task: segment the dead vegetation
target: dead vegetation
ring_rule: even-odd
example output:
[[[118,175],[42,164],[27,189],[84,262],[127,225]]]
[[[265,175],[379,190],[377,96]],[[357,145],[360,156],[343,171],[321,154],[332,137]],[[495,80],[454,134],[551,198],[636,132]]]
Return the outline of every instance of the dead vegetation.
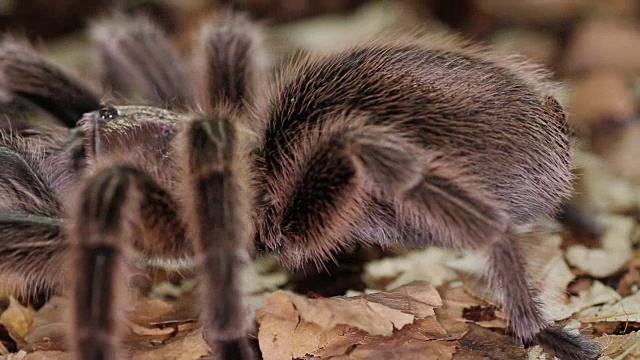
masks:
[[[522,240],[530,246],[529,266],[534,270],[553,319],[592,337],[605,347],[604,359],[640,359],[640,161],[638,107],[640,100],[638,75],[640,71],[640,3],[633,0],[599,1],[560,0],[552,2],[521,1],[467,0],[459,11],[447,11],[445,2],[431,1],[427,7],[419,1],[371,2],[346,15],[310,19],[276,26],[270,31],[269,46],[277,52],[273,62],[299,48],[317,53],[338,49],[385,28],[410,27],[409,22],[425,22],[434,28],[452,26],[468,35],[477,36],[500,50],[520,53],[553,69],[565,85],[563,101],[576,134],[575,153],[576,195],[569,201],[578,221],[559,222],[545,219],[522,232]],[[546,359],[538,346],[527,349],[516,342],[499,307],[491,298],[481,277],[483,262],[473,254],[431,248],[407,252],[361,249],[342,258],[340,266],[328,264],[329,272],[286,273],[271,259],[259,259],[247,283],[256,326],[254,337],[265,359],[387,359],[393,354],[393,359]],[[208,352],[198,325],[197,286],[191,279],[158,280],[140,276],[130,281],[138,294],[128,310],[126,349],[133,359],[196,359]],[[52,297],[41,307],[22,304],[5,293],[0,316],[0,359],[65,359],[65,297]],[[193,7],[184,8],[176,2],[167,1],[178,20],[195,11]],[[84,41],[73,36],[56,44],[75,46],[81,55]],[[75,62],[81,69],[88,59],[82,58]],[[178,30],[176,39],[187,36]]]

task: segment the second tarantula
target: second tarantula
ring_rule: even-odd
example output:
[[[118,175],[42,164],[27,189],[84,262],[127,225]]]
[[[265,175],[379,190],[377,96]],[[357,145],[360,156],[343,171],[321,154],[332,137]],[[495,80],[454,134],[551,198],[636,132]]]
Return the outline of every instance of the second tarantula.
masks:
[[[538,343],[548,352],[564,359],[596,359],[600,347],[548,321],[524,262],[514,227],[553,212],[570,187],[569,137],[564,112],[552,95],[553,87],[543,72],[524,64],[451,39],[433,43],[419,37],[374,42],[315,59],[298,59],[270,86],[263,68],[259,33],[248,21],[229,15],[219,27],[205,27],[195,52],[194,72],[184,71],[176,50],[154,25],[142,19],[117,18],[94,27],[104,82],[127,99],[137,94],[146,106],[101,106],[97,91],[18,42],[7,38],[0,46],[0,93],[4,100],[38,105],[68,126],[37,125],[5,126],[0,147],[0,287],[17,292],[70,291],[73,318],[70,337],[77,359],[118,359],[117,329],[123,268],[144,263],[160,266],[199,266],[205,302],[203,318],[204,338],[221,359],[251,359],[256,357],[246,338],[247,329],[237,275],[253,249],[274,254],[287,266],[298,267],[308,261],[320,263],[357,243],[409,246],[435,245],[484,251],[488,258],[488,278],[494,292],[499,295],[515,333],[525,344]]]

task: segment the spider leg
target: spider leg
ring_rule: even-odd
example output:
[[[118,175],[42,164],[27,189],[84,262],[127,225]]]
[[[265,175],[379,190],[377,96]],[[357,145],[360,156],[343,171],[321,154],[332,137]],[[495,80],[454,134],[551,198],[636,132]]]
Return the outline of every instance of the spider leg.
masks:
[[[236,119],[225,110],[213,112],[205,118],[189,124],[182,134],[183,156],[187,177],[184,187],[187,216],[190,226],[189,232],[197,253],[201,256],[204,312],[203,317],[204,337],[218,359],[257,359],[256,355],[250,346],[246,337],[248,328],[245,305],[242,299],[240,276],[242,269],[249,260],[247,251],[252,234],[249,201],[250,197],[247,170],[243,168],[244,161],[240,158],[241,146],[235,125]]]
[[[229,103],[240,110],[249,104],[254,104],[256,98],[264,89],[266,69],[266,57],[259,34],[259,29],[242,16],[231,13],[221,16],[218,20],[204,25],[201,31],[199,46],[196,51],[195,61],[196,73],[201,75],[195,79],[197,104],[207,112],[215,108],[219,104]]]
[[[464,158],[447,157],[427,149],[420,151],[387,136],[387,141],[378,141],[388,146],[376,150],[377,144],[370,148],[360,147],[361,152],[358,156],[369,181],[380,187],[380,193],[391,195],[395,200],[398,215],[424,231],[427,242],[449,247],[468,248],[482,247],[488,255],[488,276],[494,292],[500,294],[504,308],[518,337],[526,344],[533,342],[540,344],[546,351],[563,359],[596,359],[602,351],[597,344],[588,342],[584,337],[572,334],[561,328],[553,325],[545,318],[545,311],[537,299],[538,291],[534,288],[532,280],[527,271],[514,229],[514,224],[499,204],[493,200],[490,190],[475,181],[473,174],[465,173]],[[400,178],[387,174],[399,173],[398,164],[418,165],[411,159],[418,159],[423,168],[414,176]],[[388,151],[387,157],[407,157],[402,161],[372,161],[381,155],[383,150]],[[390,151],[395,145],[398,152]]]
[[[62,210],[62,206],[49,186],[27,161],[24,157],[8,148],[4,147],[0,147],[0,167],[3,173],[0,178],[0,211],[25,213],[29,214],[53,217],[59,217]]]
[[[4,102],[16,100],[29,102],[42,108],[56,117],[66,126],[72,128],[81,117],[83,113],[99,109],[100,98],[96,91],[87,84],[45,59],[34,50],[25,44],[10,38],[4,38],[0,43],[0,99]]]
[[[148,176],[136,168],[126,165],[117,165],[100,170],[87,181],[80,193],[77,210],[73,215],[69,233],[73,258],[72,325],[71,341],[79,359],[116,359],[120,310],[123,300],[120,294],[125,292],[124,272],[133,261],[137,263],[141,255],[147,258],[160,256],[164,258],[177,257],[184,253],[184,236],[177,218],[159,186]]]
[[[69,251],[63,232],[64,225],[61,219],[49,217],[14,213],[2,213],[0,217],[0,292],[12,294],[22,298],[30,299],[35,298],[40,294],[57,293],[63,289],[64,278],[60,275],[63,269],[62,265],[68,257]]]
[[[164,108],[185,109],[191,105],[191,99],[190,82],[177,51],[166,35],[157,25],[147,18],[142,16],[131,17],[120,14],[94,24],[91,33],[101,61],[101,76],[103,84],[107,85],[124,97],[135,95],[140,96],[151,105]]]
[[[22,156],[7,147],[0,147],[0,167],[3,171],[0,175],[0,290],[27,298],[52,291],[59,291],[63,281],[59,275],[62,262],[67,252],[67,248],[62,231],[63,224],[61,218],[62,206],[48,185]]]

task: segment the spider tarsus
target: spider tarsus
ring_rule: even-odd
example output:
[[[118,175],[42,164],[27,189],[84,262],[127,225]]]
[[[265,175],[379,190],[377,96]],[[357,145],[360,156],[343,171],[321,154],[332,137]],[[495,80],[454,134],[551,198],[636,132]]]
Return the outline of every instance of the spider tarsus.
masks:
[[[537,343],[548,353],[563,360],[597,360],[602,354],[603,349],[601,345],[593,341],[589,341],[582,335],[572,333],[558,326],[550,326],[536,334],[532,339]]]
[[[242,300],[241,280],[242,268],[248,260],[248,248],[252,234],[250,213],[248,176],[242,166],[240,139],[237,132],[234,116],[230,110],[221,109],[210,113],[203,118],[191,122],[183,132],[183,162],[186,166],[187,180],[184,185],[187,216],[190,221],[190,233],[197,253],[202,260],[203,314],[203,330],[205,339],[214,352],[221,352],[230,359],[256,359],[246,340],[248,326],[245,305]],[[234,352],[228,353],[231,348]]]
[[[266,81],[266,56],[262,46],[262,40],[256,26],[247,20],[244,16],[237,13],[230,12],[224,15],[219,16],[218,21],[203,26],[194,61],[198,76],[195,80],[197,84],[196,100],[198,105],[205,111],[209,111],[222,103],[228,103],[238,108],[243,108],[247,105],[254,103],[257,95],[264,91],[264,85]]]
[[[70,128],[74,127],[76,123],[83,113],[94,110],[98,108],[100,99],[96,91],[83,81],[73,76],[47,60],[27,45],[9,37],[5,37],[0,43],[0,98],[3,102],[15,100],[28,102],[37,105],[52,114],[66,126]]]
[[[139,96],[150,105],[167,108],[184,110],[192,105],[192,100],[190,82],[177,51],[162,29],[157,25],[144,16],[127,16],[123,14],[118,14],[93,24],[91,34],[97,49],[102,83],[120,96]]]

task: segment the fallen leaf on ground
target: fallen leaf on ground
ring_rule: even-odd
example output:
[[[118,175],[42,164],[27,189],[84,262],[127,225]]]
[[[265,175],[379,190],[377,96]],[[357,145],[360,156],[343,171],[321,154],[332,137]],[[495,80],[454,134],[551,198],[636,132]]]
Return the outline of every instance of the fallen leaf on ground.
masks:
[[[160,359],[183,360],[187,360],[198,359],[203,356],[208,354],[209,348],[203,338],[201,330],[197,330],[190,333],[185,336],[176,339],[164,345],[155,347],[150,349],[136,349],[130,356],[130,360],[153,360]]]
[[[445,263],[458,257],[458,252],[452,250],[435,248],[428,248],[417,251],[413,251],[405,255],[391,258],[386,258],[370,262],[365,265],[365,271],[363,275],[363,279],[369,288],[374,288],[387,290],[396,288],[414,281],[426,281],[437,287],[446,282],[456,279],[457,275],[453,270],[446,267]]]
[[[386,293],[378,293],[355,297],[338,297],[314,299],[309,299],[296,294],[286,293],[289,299],[300,315],[301,319],[307,322],[314,323],[325,329],[331,328],[339,324],[353,326],[370,334],[387,336],[391,335],[394,329],[400,329],[404,326],[413,322],[414,318],[423,318],[434,314],[433,308],[441,306],[442,302],[438,293],[433,286],[424,282],[415,282]]]
[[[578,296],[571,296],[567,304],[557,304],[549,307],[549,315],[552,319],[557,321],[566,319],[578,312],[591,306],[595,305],[611,303],[621,299],[620,295],[614,290],[598,281],[593,281],[593,282],[590,288],[584,291],[579,292]]]
[[[267,306],[258,311],[257,317],[260,327],[258,338],[264,359],[278,359],[302,357],[311,354],[325,358],[340,358],[351,359],[370,358],[379,347],[398,350],[398,344],[402,344],[403,350],[407,343],[413,343],[406,347],[407,354],[415,355],[418,348],[422,351],[433,351],[444,354],[453,353],[455,347],[432,344],[416,344],[439,338],[446,338],[448,334],[434,316],[434,308],[442,305],[438,292],[427,282],[415,282],[391,291],[354,297],[341,297],[310,299],[294,294],[282,291],[277,292],[267,297]],[[382,349],[380,354],[386,353]]]
[[[594,340],[605,346],[603,354],[609,358],[614,359],[626,360],[627,359],[636,359],[640,358],[640,332],[635,332],[623,335],[604,335]]]
[[[631,257],[633,253],[631,246],[631,236],[635,226],[635,222],[633,218],[621,216],[604,216],[597,219],[607,228],[601,239],[602,247],[593,249],[587,247],[583,245],[575,245],[567,249],[566,256],[568,262],[572,265],[595,277],[600,278],[609,276],[620,270]]]
[[[69,300],[63,297],[53,297],[40,309],[35,314],[33,324],[26,338],[27,342],[32,349],[43,350],[62,350],[66,348],[65,336],[68,329],[67,325],[64,321],[64,310],[67,305]]]
[[[636,289],[640,288],[640,249],[636,250],[631,260],[627,265],[628,270],[623,276],[618,284],[616,291],[622,296],[627,296],[632,294]]]
[[[527,350],[520,344],[516,341],[514,337],[506,334],[497,332],[478,326],[474,324],[470,324],[470,330],[460,341],[461,349],[454,355],[453,359],[460,360],[502,359],[523,359],[527,357]]]
[[[31,352],[19,351],[18,353],[5,357],[0,357],[0,360],[68,360],[70,356],[68,352],[58,351],[48,351],[43,351]]]
[[[443,307],[439,310],[439,314],[446,312],[453,320],[463,322],[474,322],[480,326],[490,328],[505,328],[507,324],[506,318],[503,312],[499,310],[495,305],[483,300],[468,293],[464,287],[461,286],[457,287],[448,287],[444,289],[443,295]],[[483,313],[486,317],[482,319],[478,318],[472,318],[478,313]]]
[[[581,311],[578,315],[579,320],[586,323],[592,323],[604,321],[631,321],[640,322],[640,292],[636,292],[636,293],[622,299],[615,303],[591,308]]]
[[[29,331],[30,330],[34,320],[34,310],[30,307],[26,307],[22,305],[12,296],[9,299],[9,306],[0,316],[0,324],[4,326],[13,340],[21,347],[26,344],[26,338]]]

